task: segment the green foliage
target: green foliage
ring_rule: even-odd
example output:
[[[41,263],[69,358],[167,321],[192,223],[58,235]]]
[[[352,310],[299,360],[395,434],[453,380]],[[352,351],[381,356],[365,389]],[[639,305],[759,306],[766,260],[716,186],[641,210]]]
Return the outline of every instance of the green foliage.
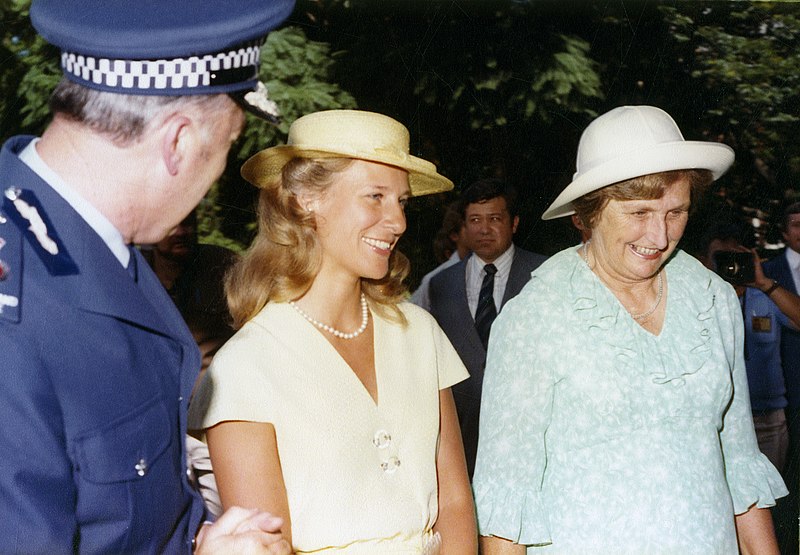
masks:
[[[311,112],[329,109],[356,108],[355,98],[332,79],[334,60],[330,44],[309,40],[300,27],[286,27],[269,34],[261,54],[261,78],[268,88],[270,98],[276,102],[282,115],[282,122],[276,127],[250,115],[242,136],[232,149],[225,172],[207,200],[214,207],[199,213],[202,240],[240,250],[249,243],[256,229],[254,205],[258,190],[239,177],[239,169],[244,161],[259,150],[285,142],[290,124],[299,117]]]
[[[60,77],[57,60],[57,51],[37,35],[30,25],[28,18],[29,0],[2,0],[0,4],[0,18],[3,22],[0,39],[0,59],[2,63],[0,75],[0,138],[4,139],[13,134],[24,133],[38,134],[42,131],[48,118],[47,100],[50,92]]]
[[[236,149],[238,153],[236,159],[241,162],[263,148],[284,142],[291,122],[304,114],[325,109],[352,108],[357,107],[354,97],[331,81],[331,69],[334,62],[328,44],[309,40],[300,27],[286,27],[270,34],[261,52],[261,79],[268,87],[270,98],[277,103],[282,115],[282,121],[277,128],[257,118],[248,116],[248,124]]]
[[[196,210],[197,218],[197,230],[198,240],[202,243],[218,245],[227,248],[236,252],[242,252],[246,246],[239,242],[224,235],[220,230],[221,224],[221,208],[217,201],[218,195],[218,185],[214,184],[205,197],[198,206]]]
[[[694,6],[662,7],[665,20],[686,45],[679,51],[691,68],[690,75],[697,82],[708,107],[699,117],[705,129],[716,131],[713,137],[732,146],[737,152],[736,170],[729,179],[735,183],[718,189],[718,194],[737,211],[749,217],[764,219],[780,211],[781,201],[800,197],[800,187],[796,184],[800,163],[800,146],[795,139],[800,121],[800,38],[800,11],[796,4],[760,2],[732,2]]]
[[[800,44],[800,4],[785,2],[559,2],[488,0],[457,2],[445,0],[299,0],[289,25],[271,34],[262,51],[262,78],[284,116],[277,128],[249,116],[247,128],[231,152],[227,169],[199,209],[202,239],[240,250],[255,232],[254,204],[258,191],[239,177],[240,164],[258,150],[285,142],[289,124],[303,114],[323,109],[360,107],[394,116],[410,129],[412,153],[432,161],[461,189],[478,177],[500,176],[517,185],[521,192],[522,214],[518,243],[549,254],[562,247],[572,229],[538,221],[542,211],[570,179],[579,134],[594,115],[623,104],[654,103],[673,115],[688,139],[721,140],[736,149],[737,163],[715,188],[715,200],[745,214],[765,218],[782,200],[799,198],[800,144],[797,140],[800,111]],[[40,133],[47,120],[47,96],[59,77],[57,52],[36,35],[27,18],[29,0],[0,0],[0,139],[17,133]],[[408,209],[409,228],[400,246],[415,262],[412,283],[433,263],[429,245],[452,194],[415,199]]]
[[[21,59],[28,69],[18,85],[25,103],[20,113],[23,117],[21,124],[23,128],[33,130],[38,134],[49,117],[48,99],[50,93],[60,81],[62,74],[57,59],[55,50],[46,43],[42,38],[37,36],[31,45],[30,53]]]

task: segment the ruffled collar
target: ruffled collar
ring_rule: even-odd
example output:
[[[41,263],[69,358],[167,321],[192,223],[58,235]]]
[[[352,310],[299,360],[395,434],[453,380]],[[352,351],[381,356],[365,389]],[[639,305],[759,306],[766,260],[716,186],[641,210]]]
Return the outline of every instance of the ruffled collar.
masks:
[[[665,281],[668,285],[665,300],[667,304],[664,326],[657,337],[643,328],[633,319],[614,295],[589,268],[581,257],[578,249],[571,248],[555,256],[565,255],[571,257],[566,280],[572,310],[580,325],[596,343],[610,347],[616,362],[613,367],[624,376],[649,375],[654,384],[683,385],[687,377],[699,372],[707,363],[712,351],[710,345],[716,297],[710,272],[695,259],[681,251],[676,251],[665,266]],[[668,350],[673,355],[668,358],[663,356]],[[682,340],[676,340],[678,334]]]

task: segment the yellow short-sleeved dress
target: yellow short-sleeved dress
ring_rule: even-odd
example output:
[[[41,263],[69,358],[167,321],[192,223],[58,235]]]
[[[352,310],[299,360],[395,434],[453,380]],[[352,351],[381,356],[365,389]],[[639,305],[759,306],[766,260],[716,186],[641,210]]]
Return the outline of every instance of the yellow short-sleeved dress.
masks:
[[[467,371],[443,332],[428,313],[407,302],[400,305],[409,323],[405,328],[372,312],[378,401],[374,402],[355,374],[320,332],[286,303],[270,303],[218,352],[190,407],[189,428],[202,429],[230,419],[274,424],[290,510],[294,548],[297,553],[424,553],[431,550],[431,532],[438,510],[435,460],[439,434],[439,391],[468,377]]]

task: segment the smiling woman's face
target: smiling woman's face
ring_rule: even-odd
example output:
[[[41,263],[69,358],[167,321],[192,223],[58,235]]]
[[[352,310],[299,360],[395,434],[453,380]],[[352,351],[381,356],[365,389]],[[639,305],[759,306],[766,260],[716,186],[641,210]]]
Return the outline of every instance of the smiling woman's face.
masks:
[[[316,217],[318,235],[323,254],[321,272],[341,273],[346,277],[381,279],[387,274],[389,266],[389,256],[406,228],[404,209],[410,194],[407,171],[398,168],[361,160],[356,160],[336,176],[332,184],[317,200],[310,203]]]
[[[609,277],[624,282],[644,281],[653,277],[674,251],[684,232],[688,219],[691,186],[688,179],[681,179],[666,187],[662,198],[650,200],[610,200],[603,209],[592,231],[592,251],[598,264]]]

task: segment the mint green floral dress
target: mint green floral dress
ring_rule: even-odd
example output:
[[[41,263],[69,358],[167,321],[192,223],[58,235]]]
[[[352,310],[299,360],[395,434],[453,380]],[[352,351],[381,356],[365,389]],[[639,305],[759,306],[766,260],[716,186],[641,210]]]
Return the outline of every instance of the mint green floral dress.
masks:
[[[483,387],[479,443],[474,486],[480,535],[498,536],[529,546],[527,553],[658,554],[738,554],[734,517],[751,506],[768,507],[787,492],[778,472],[758,450],[753,429],[742,349],[743,331],[739,302],[732,288],[690,256],[678,250],[666,266],[666,317],[658,337],[640,327],[579,256],[574,247],[554,255],[538,269],[522,292],[505,306],[493,326]]]

